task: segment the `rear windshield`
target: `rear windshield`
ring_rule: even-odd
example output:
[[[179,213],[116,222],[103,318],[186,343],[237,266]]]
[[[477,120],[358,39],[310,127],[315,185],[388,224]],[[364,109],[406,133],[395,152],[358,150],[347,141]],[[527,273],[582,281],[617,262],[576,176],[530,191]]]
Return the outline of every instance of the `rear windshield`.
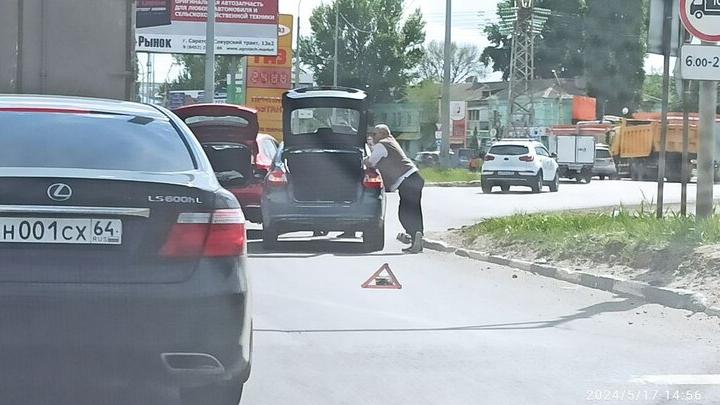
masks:
[[[119,115],[17,112],[0,112],[0,167],[33,167],[94,169],[163,172],[173,172],[191,170],[195,168],[190,152],[180,135],[168,120]]]
[[[356,110],[343,108],[309,108],[294,110],[291,116],[291,131],[293,135],[301,135],[314,134],[326,131],[332,131],[333,133],[349,135],[357,135],[360,122],[360,112]]]
[[[529,153],[528,147],[519,145],[496,145],[490,149],[489,153],[495,155],[512,155],[510,156],[519,155],[524,155]]]
[[[610,158],[611,156],[609,151],[605,149],[599,149],[597,150],[596,151],[596,158]]]

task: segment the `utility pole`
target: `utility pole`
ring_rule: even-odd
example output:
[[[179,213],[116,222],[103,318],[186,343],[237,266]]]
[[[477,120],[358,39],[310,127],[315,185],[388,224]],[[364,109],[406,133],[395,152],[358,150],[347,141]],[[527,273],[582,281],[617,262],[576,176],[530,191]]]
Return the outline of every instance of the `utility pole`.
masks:
[[[687,216],[687,186],[690,175],[689,170],[689,107],[688,94],[690,91],[690,81],[681,79],[683,114],[683,131],[682,154],[681,179],[681,216]]]
[[[216,0],[208,0],[206,32],[206,49],[205,72],[205,84],[204,88],[205,94],[205,102],[210,103],[214,103],[215,81],[215,30]]]
[[[451,15],[452,9],[451,0],[446,0],[445,23],[444,58],[443,82],[441,108],[441,121],[442,137],[440,151],[440,158],[442,166],[449,167],[450,163],[450,135],[451,131],[450,110],[450,91],[451,69]]]
[[[337,0],[335,3],[336,10],[335,27],[335,33],[334,38],[335,42],[334,47],[334,56],[333,61],[334,65],[333,78],[333,86],[338,86],[338,48],[339,26],[339,3]]]
[[[301,18],[300,16],[302,0],[299,0],[298,4],[297,25],[296,43],[295,62],[295,88],[299,88],[300,78],[300,65],[299,52],[300,30]]]
[[[657,191],[658,196],[656,218],[662,218],[664,211],[664,186],[665,178],[668,123],[670,72],[670,60],[672,43],[672,12],[673,0],[667,0],[664,2],[663,25],[663,55],[664,57],[662,91],[662,104],[661,121],[662,119],[660,146],[658,166]]]
[[[713,205],[714,168],[715,150],[715,144],[714,133],[717,99],[717,82],[713,81],[702,81],[700,84],[699,97],[699,110],[700,114],[699,129],[700,133],[698,149],[697,169],[698,173],[696,203],[696,214],[698,218],[707,219],[712,215]],[[702,41],[704,45],[711,46],[715,44]]]
[[[690,81],[682,78],[682,74],[678,74],[675,79],[680,81],[680,92],[682,97],[683,115],[683,131],[681,173],[681,206],[680,208],[681,216],[687,217],[687,185],[690,177],[689,158],[689,104],[688,97],[690,90]],[[686,31],[682,24],[679,24],[678,45],[678,53],[686,41],[687,36]]]

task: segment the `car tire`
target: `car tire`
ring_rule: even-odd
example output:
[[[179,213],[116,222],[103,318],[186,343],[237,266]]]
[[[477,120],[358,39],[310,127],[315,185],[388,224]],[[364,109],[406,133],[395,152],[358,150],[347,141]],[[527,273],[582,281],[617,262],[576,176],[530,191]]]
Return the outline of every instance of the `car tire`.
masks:
[[[481,183],[481,187],[484,194],[491,194],[492,192],[493,186],[490,184]]]
[[[509,192],[510,188],[510,186],[508,185],[503,185],[501,186],[501,190],[504,194],[505,193]]]
[[[206,386],[194,388],[181,389],[180,394],[180,404],[185,405],[238,405],[241,399],[243,390],[243,384],[238,381],[225,382],[213,384]]]
[[[550,184],[549,187],[551,192],[558,192],[559,190],[559,176],[557,172],[554,179]]]
[[[539,171],[536,177],[534,182],[531,186],[532,193],[539,193],[541,192],[544,185],[543,176],[543,175],[542,171]]]
[[[385,244],[385,231],[384,222],[378,226],[372,229],[367,230],[363,232],[363,247],[366,252],[372,252],[383,251]]]
[[[599,180],[603,181],[607,178],[606,177],[605,175],[599,175]]]
[[[278,231],[273,227],[268,225],[263,227],[262,234],[263,239],[262,242],[263,249],[268,250],[274,250],[277,246]]]

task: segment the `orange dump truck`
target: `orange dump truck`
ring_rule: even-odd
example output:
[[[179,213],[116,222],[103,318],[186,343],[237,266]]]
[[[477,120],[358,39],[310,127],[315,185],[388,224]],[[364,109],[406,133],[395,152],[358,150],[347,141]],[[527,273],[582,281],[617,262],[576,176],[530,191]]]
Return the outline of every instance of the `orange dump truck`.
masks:
[[[629,177],[635,180],[657,180],[661,133],[661,122],[654,120],[627,120],[623,119],[620,125],[612,129],[615,133],[612,137],[611,152],[616,162],[619,177]],[[666,153],[666,178],[670,181],[677,182],[681,181],[683,128],[682,121],[670,120],[668,130]],[[688,160],[695,160],[697,155],[698,135],[697,126],[691,122],[689,133]]]

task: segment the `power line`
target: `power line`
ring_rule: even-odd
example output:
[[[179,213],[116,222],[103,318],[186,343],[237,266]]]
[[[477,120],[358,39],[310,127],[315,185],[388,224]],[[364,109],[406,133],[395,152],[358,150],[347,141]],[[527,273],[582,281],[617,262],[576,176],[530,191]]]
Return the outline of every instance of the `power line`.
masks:
[[[356,27],[351,23],[348,20],[342,13],[339,13],[340,17],[344,20],[346,24],[356,31],[368,34],[374,34],[374,31],[369,31],[360,29]]]

